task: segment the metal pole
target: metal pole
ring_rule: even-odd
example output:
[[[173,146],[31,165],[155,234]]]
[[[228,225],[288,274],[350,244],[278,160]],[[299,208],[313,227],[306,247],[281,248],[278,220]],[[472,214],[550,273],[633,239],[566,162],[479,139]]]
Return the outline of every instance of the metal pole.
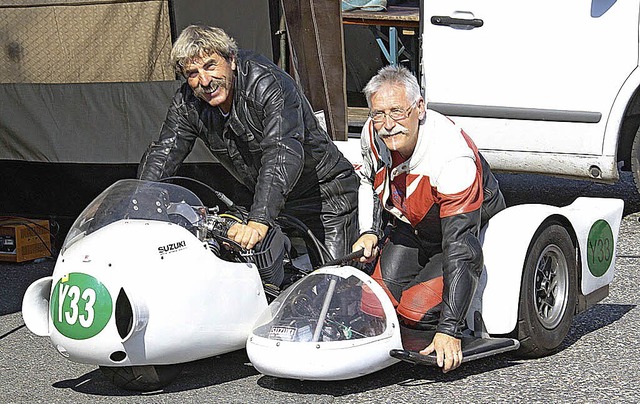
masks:
[[[327,292],[327,294],[324,300],[322,308],[315,331],[313,337],[312,342],[318,342],[324,322],[326,316],[330,305],[337,281],[334,276],[331,280]]]

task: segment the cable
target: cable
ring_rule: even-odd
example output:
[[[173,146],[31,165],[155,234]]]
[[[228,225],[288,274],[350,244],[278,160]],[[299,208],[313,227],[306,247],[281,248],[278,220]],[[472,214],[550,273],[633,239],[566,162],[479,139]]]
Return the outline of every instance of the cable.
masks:
[[[332,255],[324,244],[320,242],[310,229],[301,221],[295,217],[288,214],[281,213],[279,217],[275,220],[282,222],[289,222],[289,227],[294,227],[306,234],[315,247],[319,254],[319,258],[321,266],[325,264],[326,262],[334,259]],[[287,223],[285,223],[285,228]]]
[[[313,244],[318,252],[321,265],[325,265],[325,262],[333,260],[334,258],[325,245],[319,241],[315,235],[311,231],[303,222],[291,215],[281,213],[276,221],[282,220],[287,221],[299,230],[306,234]],[[158,180],[161,182],[176,180],[181,180],[190,181],[200,185],[209,190],[231,210],[239,213],[244,223],[247,219],[247,215],[243,208],[237,205],[223,193],[216,190],[204,182],[192,178],[181,176],[172,176]]]
[[[231,210],[239,213],[242,217],[243,221],[246,220],[246,214],[241,207],[237,205],[229,198],[223,193],[213,188],[207,184],[201,181],[192,178],[181,176],[171,176],[159,180],[159,182],[165,182],[173,180],[181,180],[190,181],[195,183],[204,187],[210,191]]]

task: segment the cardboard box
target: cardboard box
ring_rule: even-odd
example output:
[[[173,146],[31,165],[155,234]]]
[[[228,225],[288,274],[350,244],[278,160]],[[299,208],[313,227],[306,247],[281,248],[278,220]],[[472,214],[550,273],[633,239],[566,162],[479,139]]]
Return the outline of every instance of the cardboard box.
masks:
[[[36,220],[17,218],[4,221],[5,224],[0,223],[0,261],[20,262],[33,260],[38,258],[49,257],[51,254],[51,242],[49,220]]]

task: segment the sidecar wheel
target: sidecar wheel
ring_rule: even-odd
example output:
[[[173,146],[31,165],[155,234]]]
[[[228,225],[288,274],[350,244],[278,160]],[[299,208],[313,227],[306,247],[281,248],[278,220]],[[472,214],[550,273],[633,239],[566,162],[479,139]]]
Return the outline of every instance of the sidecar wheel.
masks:
[[[143,391],[153,391],[161,389],[173,381],[179,375],[183,368],[183,364],[174,364],[172,365],[161,365],[131,366],[117,367],[101,366],[99,367],[104,376],[112,383],[117,386],[126,390]]]
[[[525,262],[520,295],[517,337],[521,345],[516,354],[523,357],[538,358],[551,354],[559,347],[569,331],[574,314],[577,296],[577,261],[574,243],[564,226],[556,222],[550,222],[539,229],[534,237]]]

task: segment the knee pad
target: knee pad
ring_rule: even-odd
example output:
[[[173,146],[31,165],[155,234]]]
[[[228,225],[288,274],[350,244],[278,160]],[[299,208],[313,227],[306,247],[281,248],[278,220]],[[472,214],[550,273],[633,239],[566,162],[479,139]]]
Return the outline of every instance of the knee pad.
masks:
[[[367,285],[363,285],[362,289],[362,293],[360,305],[360,309],[363,313],[379,318],[385,318],[384,311],[382,305],[380,301],[375,294]]]
[[[411,287],[404,291],[397,308],[397,312],[407,324],[414,325],[423,322],[427,320],[431,321],[433,316],[433,311],[436,310],[442,301],[443,285],[443,277],[441,276],[425,282],[420,283]]]

